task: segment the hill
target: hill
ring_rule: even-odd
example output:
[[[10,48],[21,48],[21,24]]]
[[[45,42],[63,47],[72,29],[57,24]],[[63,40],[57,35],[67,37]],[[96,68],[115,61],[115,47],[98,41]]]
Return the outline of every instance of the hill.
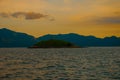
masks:
[[[109,37],[101,38],[97,38],[93,36],[87,36],[79,35],[74,33],[64,34],[52,35],[50,34],[42,36],[38,38],[34,38],[34,37],[25,33],[17,32],[4,28],[0,29],[0,47],[27,47],[31,46],[37,42],[43,41],[46,40],[54,39],[61,40],[69,42],[78,46],[84,47],[91,46],[120,46],[120,37],[113,36]]]
[[[49,40],[41,41],[32,46],[31,48],[77,48],[79,46],[76,46],[69,42],[61,40],[51,39]]]
[[[36,39],[32,36],[25,33],[17,32],[4,28],[3,28],[1,29],[0,30],[0,47],[26,47],[30,46],[36,42]]]
[[[87,46],[120,46],[120,38],[115,36],[108,37],[102,38],[97,38],[93,36],[86,36],[80,35],[73,33],[68,33],[70,34],[65,34],[51,35],[52,34],[42,36],[42,37],[37,38],[37,41],[46,40],[53,39],[57,39],[67,41],[72,43],[78,46],[86,47]]]

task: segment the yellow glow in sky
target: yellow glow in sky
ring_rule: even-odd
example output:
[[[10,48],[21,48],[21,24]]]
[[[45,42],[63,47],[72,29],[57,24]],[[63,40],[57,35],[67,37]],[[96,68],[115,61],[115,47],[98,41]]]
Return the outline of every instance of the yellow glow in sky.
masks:
[[[120,7],[119,2],[120,4],[120,0],[0,0],[0,28],[8,28],[16,31],[23,32],[30,34],[36,37],[41,36],[47,34],[57,34],[72,33],[76,33],[84,35],[93,35],[98,37],[113,36],[119,36],[120,38]]]

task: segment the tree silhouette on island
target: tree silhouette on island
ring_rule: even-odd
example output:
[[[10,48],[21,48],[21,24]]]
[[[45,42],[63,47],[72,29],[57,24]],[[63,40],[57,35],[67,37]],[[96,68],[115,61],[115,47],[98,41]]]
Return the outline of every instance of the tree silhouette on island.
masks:
[[[63,40],[51,39],[49,40],[44,40],[37,43],[30,47],[28,48],[79,48],[79,47],[69,42]]]

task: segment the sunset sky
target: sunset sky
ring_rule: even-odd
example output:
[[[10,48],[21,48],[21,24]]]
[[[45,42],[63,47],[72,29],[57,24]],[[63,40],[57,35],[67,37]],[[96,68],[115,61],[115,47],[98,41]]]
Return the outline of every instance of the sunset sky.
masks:
[[[98,37],[113,36],[113,35],[116,36],[120,37],[120,0],[0,0],[0,28],[6,28],[20,32],[24,32],[34,36],[36,37],[41,36],[47,34],[58,34],[73,33],[77,33],[83,35],[93,35]]]

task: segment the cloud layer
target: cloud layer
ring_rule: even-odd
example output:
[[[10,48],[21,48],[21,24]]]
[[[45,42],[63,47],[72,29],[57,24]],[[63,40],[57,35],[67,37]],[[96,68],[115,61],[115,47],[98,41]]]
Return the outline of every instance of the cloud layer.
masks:
[[[100,19],[97,20],[97,23],[104,24],[120,24],[120,16],[118,17],[104,17]]]
[[[23,18],[27,20],[39,19],[48,17],[49,16],[44,14],[32,12],[18,12],[10,13],[6,13],[2,12],[4,13],[0,13],[0,16],[3,17],[7,18],[11,17],[16,18]]]
[[[110,16],[99,17],[95,18],[97,19],[92,22],[97,22],[99,24],[120,24],[120,12],[114,12],[116,13],[112,13],[114,14]]]

